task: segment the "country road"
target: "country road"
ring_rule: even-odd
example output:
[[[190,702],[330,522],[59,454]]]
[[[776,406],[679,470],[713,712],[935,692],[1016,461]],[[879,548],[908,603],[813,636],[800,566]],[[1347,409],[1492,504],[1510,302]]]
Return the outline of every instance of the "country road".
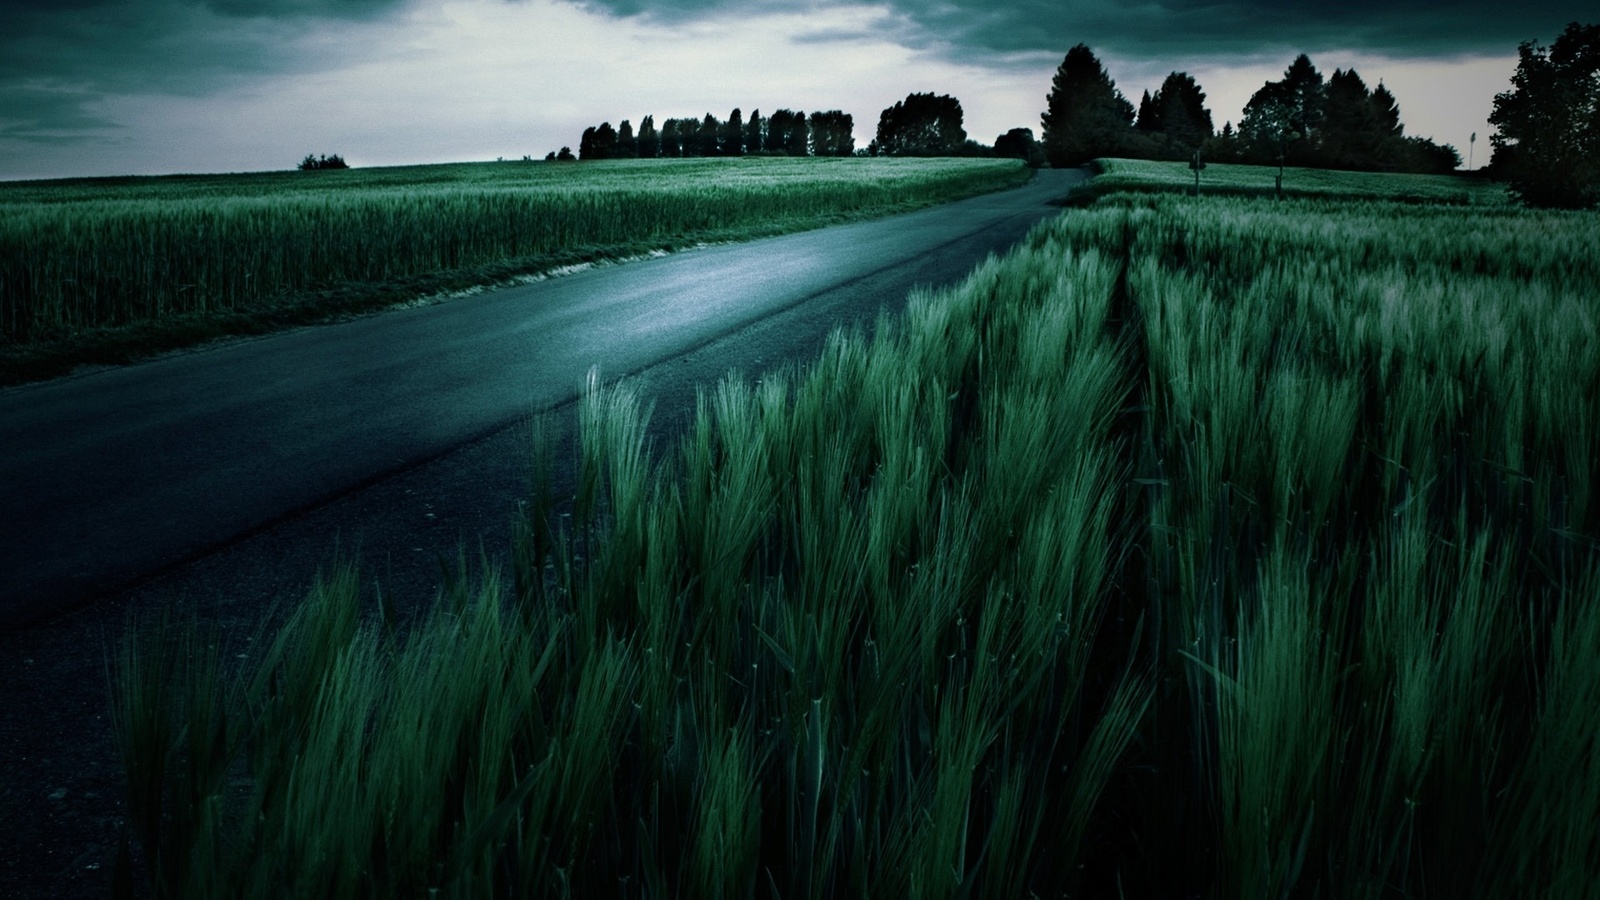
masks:
[[[607,267],[462,299],[185,353],[138,365],[0,392],[0,612],[0,634],[51,617],[226,545],[239,537],[483,437],[573,396],[590,366],[609,379],[657,367],[786,311],[799,321],[779,334],[766,334],[765,358],[792,357],[833,326],[897,306],[912,286],[953,282],[990,252],[1003,250],[1040,219],[1083,173],[1047,170],[1027,186],[905,215]]]
[[[130,620],[166,609],[224,635],[224,661],[239,657],[262,621],[303,595],[318,573],[338,558],[358,563],[364,584],[397,601],[402,614],[430,603],[457,551],[503,558],[517,504],[528,496],[530,441],[520,423],[542,408],[571,423],[573,400],[589,367],[598,365],[607,381],[625,376],[653,406],[652,434],[667,438],[692,415],[695,393],[734,369],[749,378],[814,356],[835,326],[871,325],[881,311],[899,312],[913,287],[953,284],[991,253],[1002,253],[1044,217],[1083,172],[1046,170],[1028,186],[896,217],[620,265],[465,299],[237,343],[49,383],[0,391],[0,758],[0,897],[103,898],[125,821],[125,781],[109,719],[107,672]]]

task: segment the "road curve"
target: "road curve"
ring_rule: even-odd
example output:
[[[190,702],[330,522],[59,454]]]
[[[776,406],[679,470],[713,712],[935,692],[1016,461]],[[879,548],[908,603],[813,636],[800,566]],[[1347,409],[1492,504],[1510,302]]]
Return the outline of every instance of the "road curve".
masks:
[[[703,348],[777,314],[799,310],[813,318],[867,314],[894,303],[915,285],[950,283],[1047,216],[1081,172],[1044,170],[1027,186],[899,216],[618,265],[438,304],[223,345],[120,368],[0,391],[0,634],[54,616],[207,552],[250,532],[510,425],[534,410],[569,401],[592,365],[609,378],[633,373]]]

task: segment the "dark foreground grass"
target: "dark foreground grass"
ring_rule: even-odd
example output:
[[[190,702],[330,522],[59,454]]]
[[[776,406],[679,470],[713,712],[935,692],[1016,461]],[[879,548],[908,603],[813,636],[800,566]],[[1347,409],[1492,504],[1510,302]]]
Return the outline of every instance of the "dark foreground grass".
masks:
[[[590,385],[579,417],[576,497],[533,496],[508,565],[457,579],[424,621],[403,629],[362,606],[355,574],[338,569],[234,677],[209,645],[140,631],[121,660],[117,716],[127,754],[139,872],[161,896],[1262,897],[1591,897],[1600,874],[1600,526],[1592,460],[1600,457],[1600,345],[1595,312],[1600,225],[1594,217],[1371,203],[1118,198],[1041,225],[1016,251],[865,338],[841,333],[807,369],[752,385],[733,377],[703,397],[695,424],[675,447],[649,446],[638,401],[626,386]]]
[[[521,280],[568,266],[691,247],[701,243],[748,239],[903,211],[1019,184],[1032,174],[1017,161],[846,159],[687,159],[574,164],[496,163],[240,175],[0,183],[0,384],[50,377],[84,364],[115,364],[225,336],[264,333],[295,325],[325,322],[402,303]]]

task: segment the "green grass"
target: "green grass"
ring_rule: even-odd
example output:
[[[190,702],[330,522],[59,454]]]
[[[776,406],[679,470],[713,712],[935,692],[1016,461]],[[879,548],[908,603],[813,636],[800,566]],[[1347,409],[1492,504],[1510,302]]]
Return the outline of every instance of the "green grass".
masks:
[[[46,377],[85,362],[115,362],[228,334],[263,332],[524,277],[571,264],[785,232],[914,208],[1021,183],[1030,174],[1020,163],[987,160],[739,159],[441,165],[362,170],[0,183],[0,382]]]
[[[401,630],[368,613],[352,573],[339,569],[238,677],[219,677],[213,656],[134,636],[117,704],[146,876],[161,896],[841,896],[1586,897],[1600,874],[1600,501],[1593,488],[1600,424],[1600,217],[1392,202],[1135,196],[1109,197],[1041,225],[1011,253],[864,336],[839,333],[810,365],[754,384],[732,377],[702,396],[694,425],[670,448],[646,441],[647,412],[627,385],[589,384],[578,418],[575,497],[535,492],[507,564],[466,566],[423,623]],[[538,422],[534,448],[558,446]]]
[[[1311,168],[1286,167],[1283,182],[1283,193],[1289,197],[1361,199],[1496,206],[1510,204],[1510,198],[1502,185],[1474,175],[1431,175],[1353,172]],[[1194,174],[1188,163],[1121,159],[1095,160],[1096,177],[1079,190],[1095,197],[1122,192],[1167,192],[1194,188]],[[1277,167],[1208,162],[1200,177],[1201,194],[1240,196],[1276,196]]]

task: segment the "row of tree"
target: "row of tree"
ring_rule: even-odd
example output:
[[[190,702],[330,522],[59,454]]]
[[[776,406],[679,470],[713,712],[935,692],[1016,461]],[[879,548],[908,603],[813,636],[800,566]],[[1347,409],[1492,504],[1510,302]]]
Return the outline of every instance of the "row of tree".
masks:
[[[848,156],[853,155],[922,156],[989,155],[992,150],[968,138],[963,126],[964,113],[959,101],[953,96],[914,92],[880,113],[875,139],[859,152],[855,145],[853,116],[842,111],[798,112],[782,108],[764,119],[758,109],[745,119],[736,107],[723,122],[709,112],[702,118],[668,118],[657,128],[653,116],[644,116],[637,131],[627,119],[614,129],[608,122],[584,130],[576,158],[585,160],[627,158],[659,158],[761,154],[799,156]],[[1016,129],[1012,139],[1025,132],[1027,147],[1006,155],[1038,156],[1030,129]],[[564,147],[562,154],[550,154],[546,159],[573,159],[570,149]]]
[[[658,129],[653,116],[644,116],[636,133],[630,121],[624,119],[616,129],[608,122],[584,129],[577,158],[581,160],[734,156],[759,154],[801,156],[849,156],[855,151],[852,115],[837,110],[810,112],[781,109],[766,118],[756,109],[746,120],[736,107],[724,122],[708,112],[703,118],[667,118]],[[546,159],[561,159],[556,153]]]
[[[1136,110],[1116,86],[1090,48],[1080,43],[1069,51],[1055,75],[1042,119],[1044,151],[1054,167],[1071,167],[1106,156],[1157,159],[1186,159],[1199,152],[1203,158],[1219,161],[1411,172],[1450,172],[1461,164],[1455,148],[1428,139],[1404,136],[1397,101],[1382,83],[1370,90],[1356,70],[1337,70],[1326,80],[1306,54],[1298,55],[1280,80],[1268,82],[1252,96],[1237,129],[1229,122],[1217,133],[1201,87],[1189,74],[1173,71],[1154,94],[1145,91]]]

